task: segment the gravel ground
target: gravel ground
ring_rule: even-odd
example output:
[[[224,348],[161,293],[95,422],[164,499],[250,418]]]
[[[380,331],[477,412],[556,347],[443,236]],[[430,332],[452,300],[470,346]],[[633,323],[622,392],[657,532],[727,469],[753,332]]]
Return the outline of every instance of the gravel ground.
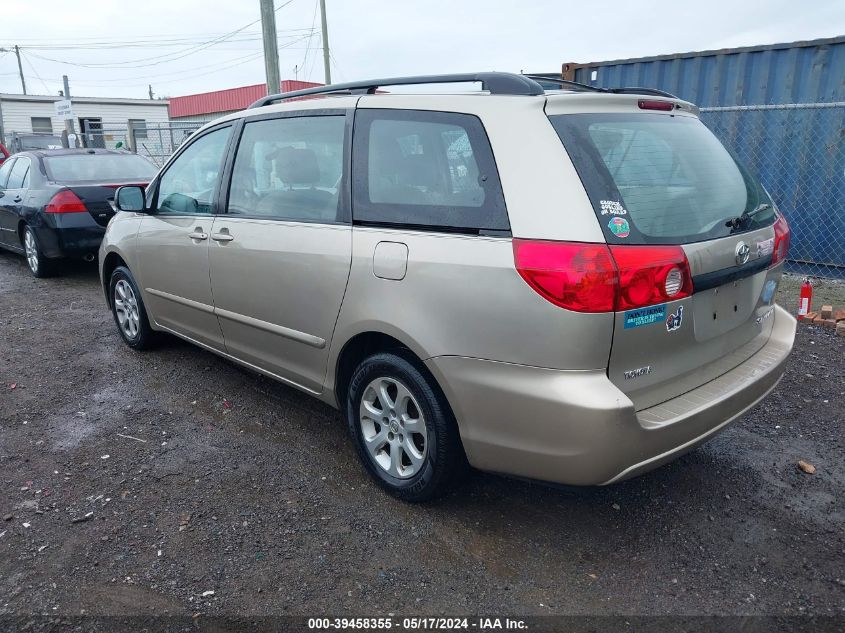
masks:
[[[106,307],[93,265],[73,265],[60,279],[34,280],[20,257],[0,253],[0,517],[0,614],[298,614],[423,615],[489,613],[520,614],[845,614],[845,389],[844,338],[803,324],[785,378],[771,397],[707,445],[652,473],[608,488],[553,488],[476,472],[450,497],[426,506],[405,505],[379,492],[360,468],[339,415],[327,406],[178,340],[168,338],[156,351],[139,354],[122,345]],[[799,471],[799,459],[816,465],[815,475]]]

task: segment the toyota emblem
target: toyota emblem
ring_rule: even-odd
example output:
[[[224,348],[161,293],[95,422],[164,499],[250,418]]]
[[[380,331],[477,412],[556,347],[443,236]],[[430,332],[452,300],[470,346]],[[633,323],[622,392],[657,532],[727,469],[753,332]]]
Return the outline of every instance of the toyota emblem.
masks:
[[[735,258],[737,265],[742,265],[746,264],[749,260],[750,254],[750,248],[744,241],[740,241],[737,245],[735,251]]]

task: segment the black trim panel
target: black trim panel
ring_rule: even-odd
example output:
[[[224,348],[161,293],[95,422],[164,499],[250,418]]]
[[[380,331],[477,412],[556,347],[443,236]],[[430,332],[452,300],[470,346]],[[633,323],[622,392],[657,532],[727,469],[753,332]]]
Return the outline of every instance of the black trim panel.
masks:
[[[703,291],[721,286],[725,284],[752,276],[769,268],[772,259],[765,257],[761,257],[742,266],[736,266],[694,276],[692,280],[694,293]]]

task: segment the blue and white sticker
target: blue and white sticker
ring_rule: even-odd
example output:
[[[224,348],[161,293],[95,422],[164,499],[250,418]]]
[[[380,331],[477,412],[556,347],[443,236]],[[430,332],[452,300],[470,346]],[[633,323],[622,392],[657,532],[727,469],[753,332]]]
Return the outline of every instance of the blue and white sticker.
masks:
[[[777,286],[777,282],[774,280],[769,280],[765,285],[761,297],[763,302],[767,305],[772,303]]]
[[[680,328],[682,324],[683,320],[683,307],[684,306],[680,305],[675,313],[671,313],[666,320],[666,327],[667,331],[671,332],[676,330]]]
[[[663,304],[630,310],[624,312],[624,329],[628,329],[640,327],[656,323],[663,322],[666,317],[666,304]]]

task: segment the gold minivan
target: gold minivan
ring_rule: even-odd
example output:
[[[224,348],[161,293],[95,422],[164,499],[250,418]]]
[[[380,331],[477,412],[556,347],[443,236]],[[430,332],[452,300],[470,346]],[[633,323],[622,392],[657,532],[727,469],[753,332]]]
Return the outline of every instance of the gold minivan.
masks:
[[[765,190],[700,121],[696,106],[665,93],[644,89],[607,90],[561,81],[560,89],[547,91],[527,75],[478,73],[357,82],[276,95],[205,125],[170,159],[146,189],[122,186],[100,252],[101,280],[121,336],[134,350],[148,348],[157,332],[168,332],[321,399],[343,412],[364,466],[390,493],[410,501],[426,500],[448,489],[467,463],[479,469],[568,484],[608,484],[645,472],[701,444],[767,395],[777,385],[793,343],[796,321],[773,302],[789,244],[789,227]],[[481,82],[479,92],[407,94],[376,92],[381,86]]]

